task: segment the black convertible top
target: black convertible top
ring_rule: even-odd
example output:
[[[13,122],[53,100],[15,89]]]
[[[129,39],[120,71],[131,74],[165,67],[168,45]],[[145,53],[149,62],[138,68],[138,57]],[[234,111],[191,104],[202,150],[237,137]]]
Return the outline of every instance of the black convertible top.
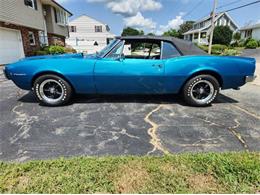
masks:
[[[165,41],[170,42],[180,51],[182,55],[208,55],[207,53],[199,48],[194,44],[192,42],[172,37],[158,36],[123,36],[121,37],[117,37],[118,39],[125,40],[138,40],[155,41],[153,40],[161,41]]]

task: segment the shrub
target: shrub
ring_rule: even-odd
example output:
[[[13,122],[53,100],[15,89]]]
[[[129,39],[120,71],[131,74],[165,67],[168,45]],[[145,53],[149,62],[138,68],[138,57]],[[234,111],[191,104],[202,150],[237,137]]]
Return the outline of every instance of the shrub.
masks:
[[[236,49],[225,49],[223,53],[220,55],[225,56],[236,56],[240,54]]]
[[[47,51],[43,50],[39,50],[35,52],[35,55],[41,56],[42,55],[48,55],[49,53]]]
[[[247,41],[243,39],[238,42],[238,47],[245,47],[245,41]]]
[[[52,54],[64,54],[65,52],[65,48],[61,46],[50,46],[49,49],[49,53]]]
[[[241,38],[241,33],[237,32],[233,34],[233,38],[235,41],[239,41]]]
[[[208,46],[206,45],[197,45],[198,47],[206,52],[208,52]]]
[[[230,43],[230,46],[233,47],[239,47],[239,41],[234,41]]]
[[[256,40],[252,39],[251,39],[247,42],[246,47],[246,48],[253,49],[257,48],[258,46],[258,42]]]
[[[78,52],[74,49],[70,47],[67,47],[65,48],[61,46],[45,46],[41,48],[41,50],[35,52],[35,55],[47,55],[51,54],[52,55],[57,54],[72,53],[76,53]]]
[[[217,26],[214,30],[213,42],[214,44],[218,44],[229,45],[232,39],[233,31],[227,26]]]
[[[227,49],[229,48],[225,45],[218,44],[214,44],[213,46],[212,44],[212,54],[220,55],[221,54]]]
[[[77,51],[75,49],[68,47],[65,48],[65,53],[77,53]]]

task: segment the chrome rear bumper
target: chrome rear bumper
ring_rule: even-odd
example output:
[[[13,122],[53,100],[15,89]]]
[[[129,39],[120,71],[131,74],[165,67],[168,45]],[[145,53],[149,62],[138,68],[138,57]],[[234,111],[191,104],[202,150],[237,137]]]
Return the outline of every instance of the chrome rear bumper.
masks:
[[[257,76],[255,75],[253,76],[246,76],[245,81],[245,83],[252,82],[256,79]]]

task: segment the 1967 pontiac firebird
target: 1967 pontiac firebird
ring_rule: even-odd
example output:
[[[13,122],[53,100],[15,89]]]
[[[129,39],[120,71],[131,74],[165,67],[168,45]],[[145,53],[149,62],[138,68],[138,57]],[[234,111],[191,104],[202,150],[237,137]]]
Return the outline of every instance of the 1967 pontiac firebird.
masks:
[[[84,94],[174,94],[181,93],[188,104],[195,106],[206,106],[212,103],[217,96],[220,89],[236,89],[248,82],[254,80],[255,64],[255,59],[251,58],[239,57],[210,56],[190,42],[174,38],[149,36],[136,36],[134,37],[119,37],[114,40],[100,52],[93,55],[74,54],[30,57],[6,66],[4,72],[7,78],[12,80],[17,86],[25,90],[33,90],[38,100],[44,104],[50,106],[57,106],[67,103],[71,98],[73,93]]]

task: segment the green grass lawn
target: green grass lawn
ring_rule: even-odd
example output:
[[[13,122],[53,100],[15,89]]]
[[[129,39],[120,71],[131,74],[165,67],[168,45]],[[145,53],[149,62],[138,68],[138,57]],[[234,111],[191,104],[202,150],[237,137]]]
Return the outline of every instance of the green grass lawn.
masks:
[[[34,161],[23,163],[0,163],[0,193],[255,193],[260,191],[260,153],[201,153],[197,154],[188,154],[172,155],[160,157],[149,156],[139,157],[135,156],[123,157],[81,157],[75,158],[40,161]]]

